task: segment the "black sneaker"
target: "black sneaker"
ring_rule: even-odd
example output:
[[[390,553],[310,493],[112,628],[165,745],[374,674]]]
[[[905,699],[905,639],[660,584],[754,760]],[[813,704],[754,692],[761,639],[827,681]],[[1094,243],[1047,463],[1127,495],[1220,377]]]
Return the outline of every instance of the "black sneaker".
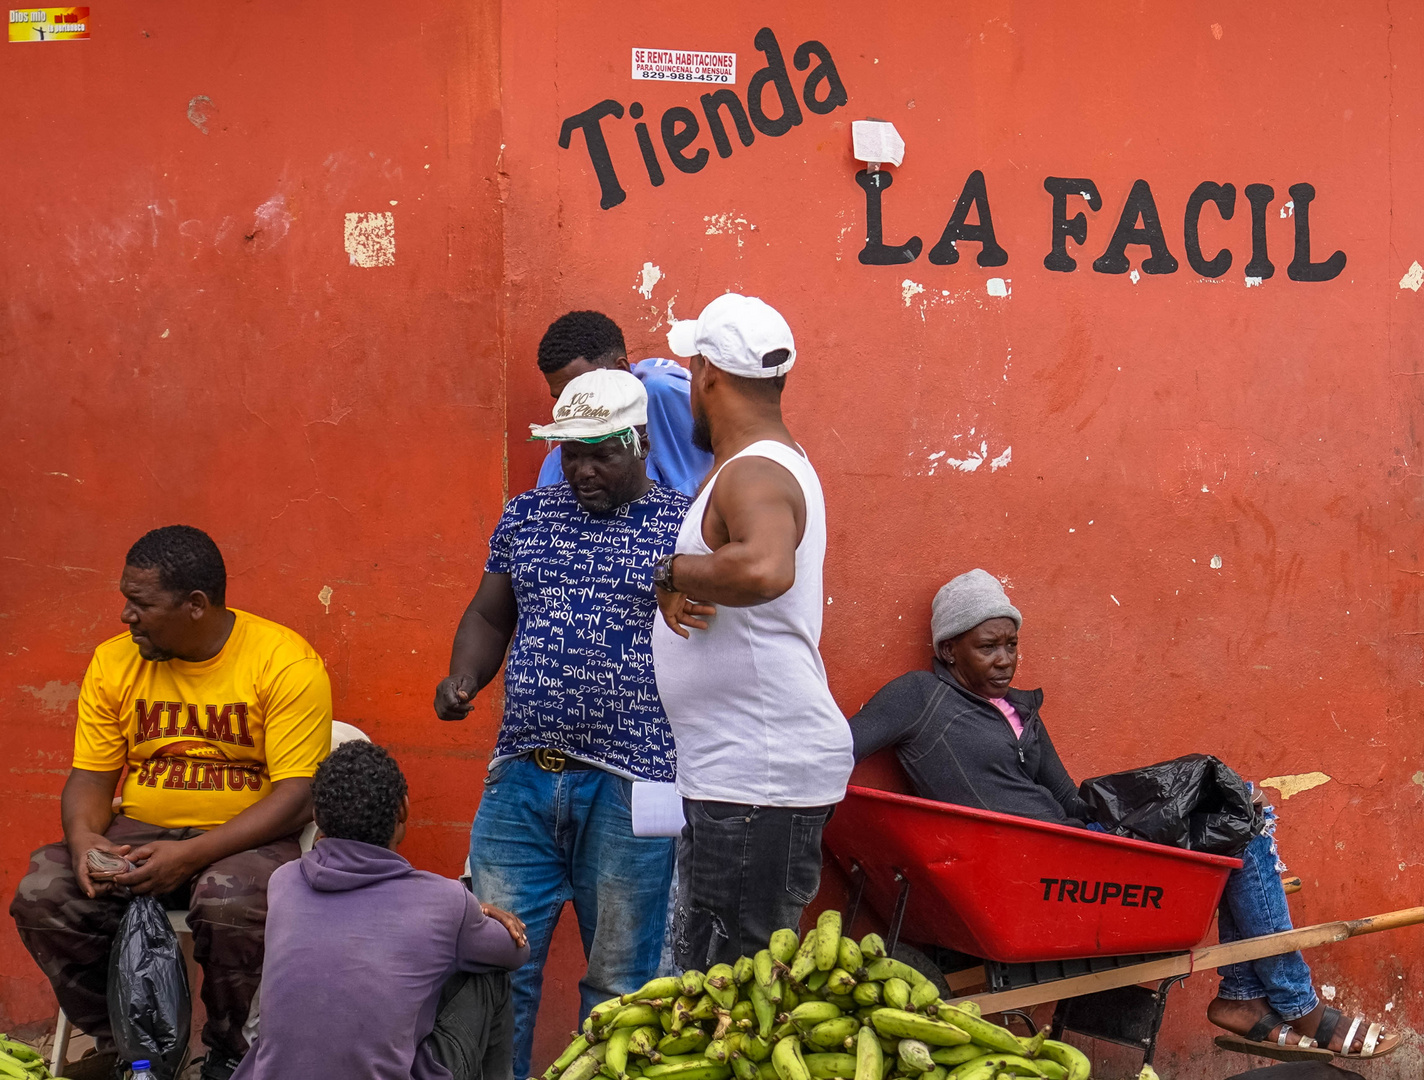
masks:
[[[229,1080],[241,1061],[240,1057],[230,1056],[222,1052],[210,1050],[203,1060],[199,1076],[201,1080]]]

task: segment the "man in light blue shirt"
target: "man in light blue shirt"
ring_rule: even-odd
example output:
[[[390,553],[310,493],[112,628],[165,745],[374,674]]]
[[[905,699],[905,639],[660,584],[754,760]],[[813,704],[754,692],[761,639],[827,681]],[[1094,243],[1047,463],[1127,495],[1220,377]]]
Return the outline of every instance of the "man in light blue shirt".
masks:
[[[568,382],[579,375],[602,367],[629,370],[640,379],[648,395],[647,426],[650,449],[646,464],[648,479],[694,496],[711,465],[712,456],[694,446],[691,439],[690,378],[688,370],[671,359],[650,358],[630,367],[622,331],[612,319],[596,311],[573,311],[562,316],[550,324],[538,347],[538,364],[549,385],[552,396],[557,399]],[[537,482],[538,488],[564,482],[560,447],[555,445],[544,460]]]

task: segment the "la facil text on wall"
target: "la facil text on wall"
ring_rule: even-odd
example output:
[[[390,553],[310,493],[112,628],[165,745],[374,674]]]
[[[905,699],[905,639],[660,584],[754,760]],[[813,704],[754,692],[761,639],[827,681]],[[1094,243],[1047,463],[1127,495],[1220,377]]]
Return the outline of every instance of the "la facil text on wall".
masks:
[[[764,65],[750,76],[743,100],[730,85],[699,95],[700,114],[684,104],[666,109],[658,122],[662,151],[660,156],[640,102],[606,98],[562,121],[558,146],[571,150],[575,132],[580,133],[599,186],[600,207],[608,211],[627,202],[618,169],[637,168],[621,120],[629,116],[638,157],[653,189],[668,182],[664,159],[678,172],[693,176],[709,166],[712,151],[698,143],[704,129],[720,159],[733,157],[732,132],[743,148],[752,147],[758,133],[769,138],[787,137],[811,115],[824,116],[849,104],[849,95],[828,46],[814,39],[804,41],[792,52],[792,67],[803,74],[799,96],[775,32],[766,26],[755,34],[752,45],[763,54]],[[1132,267],[1126,250],[1135,245],[1149,249],[1140,264],[1142,274],[1174,274],[1181,265],[1167,244],[1157,203],[1147,179],[1136,179],[1127,194],[1108,242],[1090,268],[1101,274],[1125,274]],[[925,253],[928,263],[954,266],[966,241],[980,246],[974,260],[983,268],[1008,265],[1011,255],[996,239],[988,185],[982,169],[971,171],[936,243]],[[1042,262],[1051,272],[1074,272],[1080,265],[1067,246],[1088,244],[1089,218],[1069,200],[1079,200],[1096,213],[1105,203],[1093,178],[1049,176],[1044,179],[1049,249]],[[1208,278],[1222,277],[1237,260],[1225,246],[1209,256],[1201,249],[1201,219],[1208,206],[1225,222],[1237,212],[1237,187],[1230,182],[1201,181],[1190,194],[1183,210],[1184,255],[1192,272]],[[895,179],[889,171],[862,169],[853,175],[865,196],[866,241],[858,260],[868,266],[907,264],[919,259],[925,244],[918,234],[894,244],[883,236],[883,203]],[[1292,281],[1321,282],[1337,278],[1347,262],[1340,249],[1321,260],[1313,260],[1309,209],[1318,192],[1304,180],[1288,187],[1295,243],[1285,272]],[[1241,193],[1249,209],[1251,242],[1243,273],[1251,283],[1270,279],[1276,271],[1267,248],[1266,220],[1278,193],[1266,183],[1247,183]],[[774,99],[768,112],[768,90]]]

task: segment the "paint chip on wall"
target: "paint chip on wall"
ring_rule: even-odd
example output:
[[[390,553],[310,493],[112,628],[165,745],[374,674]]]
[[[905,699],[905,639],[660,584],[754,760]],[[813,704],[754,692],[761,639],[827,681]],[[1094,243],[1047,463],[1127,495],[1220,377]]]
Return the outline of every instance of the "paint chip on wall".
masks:
[[[187,117],[190,123],[205,135],[209,134],[208,124],[217,110],[211,98],[206,95],[197,95],[190,99],[187,109]]]
[[[394,219],[391,212],[347,213],[345,217],[345,250],[349,256],[351,265],[362,267],[394,266],[395,258]]]
[[[1424,283],[1424,268],[1417,260],[1412,263],[1409,269],[1401,279],[1399,285],[1400,289],[1408,289],[1417,292]]]
[[[743,247],[746,239],[745,231],[756,231],[757,226],[748,222],[746,218],[733,211],[724,213],[704,216],[703,220],[706,225],[705,235],[732,235],[736,237],[738,249]]]
[[[656,285],[663,277],[659,267],[649,262],[645,262],[642,267],[640,284],[635,285],[635,289],[642,295],[645,300],[649,300]]]
[[[67,714],[79,697],[80,688],[77,682],[64,682],[56,680],[50,680],[41,687],[22,685],[18,688],[30,694],[37,700],[44,711],[56,714]]]
[[[324,585],[318,594],[318,601],[324,606],[326,613],[329,614],[333,591],[329,585]]]
[[[1209,562],[1212,569],[1221,569],[1223,564],[1222,556],[1218,555],[1214,555]]]
[[[946,464],[962,472],[972,472],[981,466],[988,457],[987,441],[981,441],[981,445],[977,453],[971,451],[968,457],[960,460],[948,456],[945,460]]]
[[[1277,788],[1283,801],[1303,792],[1323,785],[1331,781],[1331,776],[1319,771],[1306,773],[1271,777],[1261,780],[1259,787]]]
[[[905,306],[909,307],[915,295],[920,294],[925,292],[925,287],[921,284],[917,283],[910,279],[905,279],[902,283],[902,296]]]
[[[1011,293],[1011,288],[1003,278],[996,277],[988,279],[986,287],[988,295],[992,297],[1008,297]]]

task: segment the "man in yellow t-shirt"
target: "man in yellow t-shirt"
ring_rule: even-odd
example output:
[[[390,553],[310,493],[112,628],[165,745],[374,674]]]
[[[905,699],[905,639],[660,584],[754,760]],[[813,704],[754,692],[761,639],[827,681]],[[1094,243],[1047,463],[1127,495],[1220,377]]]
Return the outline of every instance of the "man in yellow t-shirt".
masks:
[[[227,1080],[249,1046],[243,1032],[261,976],[267,880],[277,867],[300,856],[298,833],[312,817],[311,778],[330,748],[332,720],[330,685],[321,658],[299,635],[280,625],[225,605],[226,572],[219,549],[204,532],[187,526],[170,526],[147,533],[129,550],[120,584],[128,630],[98,646],[81,685],[73,764],[60,801],[65,840],[37,850],[10,908],[22,940],[48,977],[67,1016],[105,1051],[113,1046],[105,999],[109,950],[126,905],[126,892],[158,895],[171,907],[189,907],[196,959],[204,970],[202,994],[207,1014],[203,1080]],[[119,855],[137,866],[109,881],[92,876],[84,855],[92,848]],[[113,797],[122,776],[122,804],[115,814]]]

